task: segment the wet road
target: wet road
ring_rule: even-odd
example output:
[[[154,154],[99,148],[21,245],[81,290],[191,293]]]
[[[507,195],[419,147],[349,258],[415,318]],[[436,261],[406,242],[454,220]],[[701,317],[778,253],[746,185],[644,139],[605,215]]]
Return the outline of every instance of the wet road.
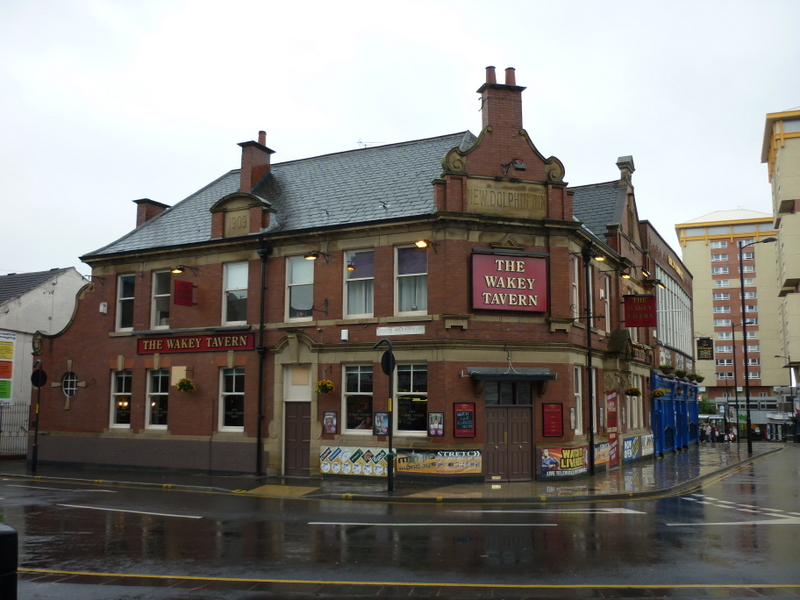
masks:
[[[513,598],[530,597],[747,597],[766,592],[772,596],[800,597],[800,445],[793,446],[685,495],[652,500],[539,505],[368,503],[258,498],[243,495],[46,483],[21,479],[0,480],[4,520],[20,534],[21,598],[165,598],[386,597]]]

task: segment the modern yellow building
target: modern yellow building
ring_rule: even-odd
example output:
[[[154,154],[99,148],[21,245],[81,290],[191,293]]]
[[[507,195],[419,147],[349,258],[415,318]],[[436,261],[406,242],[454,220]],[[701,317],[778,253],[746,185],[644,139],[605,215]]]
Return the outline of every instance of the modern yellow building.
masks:
[[[682,250],[682,260],[694,276],[694,329],[696,338],[710,338],[713,349],[713,360],[697,360],[697,372],[703,376],[704,398],[716,403],[717,413],[726,414],[729,421],[739,421],[741,430],[745,417],[745,377],[749,378],[751,421],[755,439],[772,437],[773,429],[767,425],[775,420],[779,399],[775,387],[788,385],[788,374],[784,368],[784,359],[775,357],[783,354],[780,333],[779,304],[776,264],[777,244],[769,242],[777,235],[771,214],[745,209],[734,209],[713,212],[675,226]],[[742,273],[740,272],[740,241]],[[743,327],[743,315],[747,321]]]
[[[794,388],[789,387],[789,374],[783,376],[787,387],[782,412],[785,418],[790,414],[794,420],[794,429],[796,433],[800,406],[795,394],[797,377],[800,372],[800,284],[800,216],[796,213],[800,205],[800,107],[789,110],[767,114],[762,149],[762,163],[768,164],[768,175],[772,190],[772,203],[774,219],[774,227],[778,232],[779,242],[777,246],[777,270],[780,300],[778,308],[781,348],[779,354],[784,365],[791,369]]]

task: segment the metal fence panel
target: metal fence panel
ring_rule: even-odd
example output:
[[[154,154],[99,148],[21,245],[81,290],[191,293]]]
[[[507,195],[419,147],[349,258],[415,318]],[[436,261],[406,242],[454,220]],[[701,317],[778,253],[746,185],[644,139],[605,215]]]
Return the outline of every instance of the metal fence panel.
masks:
[[[2,403],[0,407],[0,456],[23,456],[27,455],[28,435],[30,424],[30,404]]]

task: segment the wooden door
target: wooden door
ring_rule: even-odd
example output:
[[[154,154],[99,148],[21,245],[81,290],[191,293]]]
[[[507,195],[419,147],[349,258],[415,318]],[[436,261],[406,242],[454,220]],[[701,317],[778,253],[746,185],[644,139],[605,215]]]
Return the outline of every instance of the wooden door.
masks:
[[[311,404],[307,402],[284,402],[285,412],[284,459],[284,476],[310,477]]]
[[[486,406],[484,413],[486,431],[484,459],[485,463],[485,476],[488,481],[508,480],[507,455],[507,411],[506,407]]]
[[[486,438],[484,455],[485,469],[485,477],[487,481],[528,481],[533,479],[532,442],[533,429],[532,424],[532,406],[512,405],[510,406],[485,406]]]

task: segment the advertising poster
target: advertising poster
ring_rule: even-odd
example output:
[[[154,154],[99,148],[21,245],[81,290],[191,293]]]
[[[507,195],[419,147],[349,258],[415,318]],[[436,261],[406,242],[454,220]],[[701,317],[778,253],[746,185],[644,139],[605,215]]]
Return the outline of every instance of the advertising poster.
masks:
[[[541,450],[541,475],[546,478],[569,477],[587,472],[586,455],[586,448],[582,447],[574,448],[545,448]]]
[[[606,421],[606,429],[609,441],[609,465],[612,467],[617,466],[619,458],[618,451],[618,430],[617,407],[617,391],[609,391],[606,395],[607,414]]]
[[[16,333],[7,331],[0,331],[0,399],[10,399],[12,392],[12,378],[13,368],[14,346],[16,339]]]
[[[610,447],[609,443],[600,443],[595,446],[595,465],[600,465],[609,463],[610,458]]]
[[[374,447],[357,447],[323,446],[320,450],[320,471],[325,474],[371,476],[386,476],[387,470],[387,449]]]
[[[641,452],[640,437],[623,438],[623,461],[627,461],[642,457],[641,456]]]
[[[649,434],[641,437],[642,452],[642,456],[648,456],[654,454],[654,434]]]
[[[482,455],[480,450],[448,450],[436,451],[414,450],[410,449],[406,450],[397,450],[397,455],[395,463],[396,472],[444,475],[465,474],[482,474]]]

